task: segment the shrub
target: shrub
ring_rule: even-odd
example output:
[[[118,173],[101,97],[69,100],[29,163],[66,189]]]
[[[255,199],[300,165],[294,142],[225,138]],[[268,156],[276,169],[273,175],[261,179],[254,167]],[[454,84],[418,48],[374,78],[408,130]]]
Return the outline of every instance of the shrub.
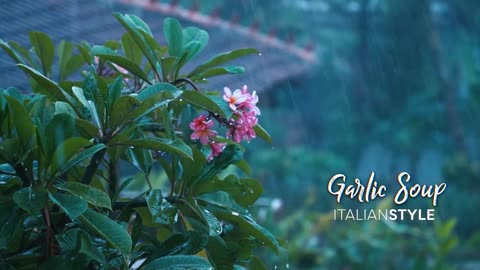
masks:
[[[29,269],[46,268],[61,269],[240,269],[265,269],[260,259],[253,254],[253,249],[262,245],[278,251],[279,243],[271,233],[255,222],[247,210],[262,194],[261,184],[248,176],[248,166],[242,157],[244,149],[238,144],[243,140],[249,140],[257,135],[269,141],[269,136],[258,123],[257,95],[245,87],[233,92],[226,88],[222,97],[218,92],[201,90],[199,84],[214,76],[244,72],[242,67],[222,65],[233,59],[258,52],[254,49],[241,49],[223,53],[185,73],[182,68],[208,44],[208,33],[195,27],[182,28],[178,21],[169,18],[165,20],[163,28],[168,47],[156,42],[149,27],[139,17],[115,13],[115,17],[127,31],[119,41],[109,41],[101,46],[91,46],[85,42],[78,44],[61,41],[55,50],[54,42],[45,33],[30,32],[32,51],[14,42],[0,41],[0,45],[29,77],[33,94],[26,95],[13,88],[0,90],[0,269]],[[132,183],[133,177],[124,179],[118,170],[125,162],[133,165],[141,174],[148,188],[133,199],[125,197],[122,191]],[[151,171],[158,166],[169,177],[168,187],[159,187]],[[238,166],[239,175],[221,173],[230,165]]]

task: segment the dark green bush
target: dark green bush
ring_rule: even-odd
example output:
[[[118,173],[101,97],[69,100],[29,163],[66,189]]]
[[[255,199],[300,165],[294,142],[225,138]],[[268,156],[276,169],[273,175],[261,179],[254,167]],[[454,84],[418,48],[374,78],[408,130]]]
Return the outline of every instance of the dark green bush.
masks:
[[[30,32],[32,49],[23,47],[16,43],[0,41],[0,46],[30,78],[33,94],[26,95],[12,88],[0,90],[0,269],[237,269],[266,269],[253,251],[256,247],[265,246],[277,252],[279,248],[278,240],[268,231],[255,222],[247,210],[260,196],[263,188],[258,181],[248,177],[248,166],[242,157],[244,150],[237,142],[259,136],[269,141],[269,135],[257,123],[256,96],[245,88],[223,98],[218,93],[201,90],[198,84],[213,76],[244,72],[242,67],[222,65],[233,59],[258,52],[254,49],[241,49],[217,55],[207,62],[184,73],[182,67],[208,44],[208,33],[195,27],[182,28],[176,19],[165,19],[164,32],[168,46],[157,44],[148,26],[138,16],[113,14],[126,30],[121,40],[107,42],[102,46],[90,46],[86,41],[76,45],[62,40],[55,49],[54,42],[44,33]],[[136,178],[124,178],[118,168],[128,163],[136,168],[146,183],[145,190],[139,190],[135,198],[127,198],[123,192]],[[157,184],[153,168],[159,169],[168,176],[168,186]],[[220,174],[231,164],[245,171],[241,176]],[[223,126],[229,136],[220,136],[213,128],[213,121]],[[243,94],[243,100],[234,99]]]

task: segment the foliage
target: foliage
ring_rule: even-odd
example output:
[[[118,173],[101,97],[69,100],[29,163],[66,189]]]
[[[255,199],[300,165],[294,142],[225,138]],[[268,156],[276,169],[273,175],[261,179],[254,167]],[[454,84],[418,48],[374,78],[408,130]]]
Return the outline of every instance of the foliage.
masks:
[[[276,234],[288,241],[288,256],[286,261],[281,258],[269,258],[276,265],[287,265],[294,269],[404,269],[456,269],[448,259],[452,252],[458,245],[459,239],[454,232],[457,220],[451,219],[444,221],[437,220],[432,224],[410,224],[393,221],[335,221],[333,212],[319,212],[314,210],[321,200],[317,198],[315,192],[310,192],[304,204],[289,215],[280,218],[272,213],[267,214],[267,223],[275,224]],[[376,204],[380,208],[385,208],[390,202],[390,197]],[[274,212],[279,210],[264,208],[268,212]]]
[[[93,46],[85,42],[76,45],[62,40],[55,49],[54,42],[45,33],[35,32],[30,33],[32,49],[25,48],[12,41],[0,41],[0,46],[30,78],[33,95],[25,95],[12,88],[0,90],[0,232],[0,264],[2,269],[131,269],[265,269],[262,263],[253,253],[253,249],[262,245],[278,252],[279,245],[276,238],[254,220],[247,209],[259,198],[263,188],[257,180],[232,174],[219,176],[230,165],[247,168],[242,158],[244,150],[238,143],[213,131],[207,137],[207,144],[193,135],[191,123],[200,112],[207,112],[206,122],[214,120],[227,128],[233,137],[242,113],[233,110],[216,92],[202,91],[197,84],[217,75],[243,72],[243,67],[221,67],[224,63],[251,53],[257,53],[256,49],[241,49],[221,54],[184,74],[182,67],[206,47],[209,38],[208,33],[195,27],[182,28],[178,21],[169,18],[164,21],[164,33],[169,46],[158,45],[148,26],[139,17],[115,13],[115,17],[127,31],[120,40]],[[122,181],[118,169],[128,163],[133,165],[143,177],[149,188],[132,199],[125,197],[122,192],[132,181],[133,177]],[[152,173],[153,167],[161,167],[170,180],[167,188],[162,190],[156,185]],[[257,123],[256,113],[246,139],[254,138],[256,133],[268,141],[270,136]],[[79,73],[84,77],[80,80],[67,80]],[[196,126],[195,132],[206,131]]]

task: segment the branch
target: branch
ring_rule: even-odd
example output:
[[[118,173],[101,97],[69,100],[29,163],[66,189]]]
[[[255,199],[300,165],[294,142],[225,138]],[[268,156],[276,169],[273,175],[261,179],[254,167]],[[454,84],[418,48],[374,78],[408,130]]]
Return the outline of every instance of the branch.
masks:
[[[86,169],[84,174],[81,180],[81,183],[88,185],[89,185],[99,166],[107,149],[103,149],[94,154],[94,155]]]
[[[196,91],[200,92],[201,90],[197,87],[193,81],[187,78],[180,78],[176,80],[172,83],[175,85],[177,85],[177,83],[183,82],[192,86]]]

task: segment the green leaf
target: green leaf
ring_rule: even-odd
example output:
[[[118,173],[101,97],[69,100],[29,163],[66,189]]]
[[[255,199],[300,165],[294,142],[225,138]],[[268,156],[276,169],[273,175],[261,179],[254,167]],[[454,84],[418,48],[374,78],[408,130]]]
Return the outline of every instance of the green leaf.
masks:
[[[202,232],[194,231],[188,231],[183,233],[176,233],[172,235],[162,243],[159,247],[155,246],[151,249],[149,258],[144,262],[148,264],[151,260],[150,258],[154,259],[156,258],[174,255],[186,254],[195,254],[203,249],[207,243],[209,239],[208,235]]]
[[[73,228],[62,234],[57,235],[56,237],[62,251],[65,252],[75,252],[82,253],[102,264],[106,264],[105,258],[101,252],[93,244],[91,240],[89,235],[83,230],[79,228]]]
[[[146,265],[142,270],[190,270],[194,269],[199,270],[213,270],[212,265],[205,259],[201,257],[192,255],[177,255],[173,256],[169,256],[160,258],[153,261]]]
[[[164,79],[169,81],[172,80],[174,70],[176,62],[177,62],[177,57],[171,56],[167,57],[165,57],[161,59],[161,65],[162,75],[164,78]]]
[[[229,66],[225,67],[221,67],[209,69],[204,72],[203,72],[192,77],[191,78],[192,81],[201,81],[204,79],[216,76],[228,74],[239,74],[244,73],[245,69],[241,66]]]
[[[81,132],[81,133],[84,137],[91,138],[98,136],[98,133],[99,129],[92,123],[88,121],[78,118],[74,119],[76,120],[75,123],[77,131]]]
[[[78,137],[74,137],[66,140],[61,143],[56,149],[51,160],[50,171],[51,175],[54,176],[65,163],[69,160],[76,154],[80,152],[84,148],[90,145],[92,143],[88,140],[83,138]]]
[[[167,139],[159,138],[145,138],[143,139],[138,139],[130,140],[124,143],[132,147],[137,147],[166,152],[179,155],[191,159],[193,159],[192,149],[181,140],[177,139],[172,141]]]
[[[113,104],[110,125],[111,128],[115,128],[132,120],[135,110],[141,106],[141,102],[135,98],[131,96],[121,96],[118,101]]]
[[[260,125],[258,124],[253,127],[253,128],[256,134],[257,135],[261,138],[265,140],[267,142],[271,144],[273,143],[270,134]]]
[[[88,208],[85,213],[79,217],[80,221],[89,227],[93,231],[99,235],[109,243],[113,247],[121,251],[125,254],[129,254],[131,250],[132,246],[132,241],[130,236],[126,230],[120,225],[106,216],[99,213]]]
[[[73,136],[75,125],[75,119],[70,115],[62,113],[63,114],[56,114],[49,123],[45,126],[45,143],[48,151],[48,155],[52,155],[55,150],[57,145]]]
[[[152,167],[152,163],[153,159],[152,156],[151,151],[147,149],[137,148],[126,148],[126,152],[124,151],[125,157],[126,155],[125,160],[129,162],[142,172],[144,175],[148,176],[150,173]]]
[[[155,68],[155,64],[158,60],[152,48],[148,45],[135,22],[127,15],[123,15],[119,13],[114,13],[113,15],[125,28],[131,36],[137,45],[146,57],[153,70]]]
[[[183,43],[183,33],[182,28],[178,20],[171,18],[167,18],[164,20],[163,29],[164,35],[166,39],[169,49],[169,54],[172,56],[180,57],[182,55]]]
[[[36,70],[22,64],[17,64],[17,66],[26,72],[30,76],[38,83],[40,87],[36,89],[39,93],[46,95],[55,101],[62,101],[70,103],[73,107],[72,99],[73,100],[71,96],[70,96],[54,82],[49,79],[40,73]]]
[[[40,32],[30,32],[29,36],[34,50],[40,61],[44,75],[48,76],[51,74],[51,70],[54,58],[55,48],[54,44],[52,40],[49,36],[44,33]]]
[[[186,28],[182,30],[183,38],[183,52],[188,52],[186,59],[186,63],[192,58],[202,51],[206,46],[208,44],[209,36],[207,32],[196,27],[191,26]]]
[[[91,50],[91,55],[95,55],[107,60],[120,66],[124,68],[133,74],[139,77],[143,80],[149,83],[149,78],[137,64],[129,59],[122,56],[118,54],[110,48],[103,46],[94,46]]]
[[[166,99],[174,99],[181,95],[182,91],[177,88],[173,85],[168,83],[158,83],[153,85],[152,85],[145,88],[141,90],[142,91],[138,93],[137,99],[141,101],[144,101],[150,98],[153,98],[155,102],[162,101]]]
[[[106,148],[107,147],[103,144],[97,144],[82,151],[77,154],[76,154],[64,164],[60,167],[59,174],[62,175],[73,167],[86,160],[90,158],[95,154],[100,151]]]
[[[244,215],[237,212],[230,212],[226,210],[215,209],[214,214],[219,218],[228,221],[239,227],[239,230],[245,233],[254,237],[262,243],[269,247],[277,253],[279,248],[279,244],[276,238],[267,230],[261,226],[256,223],[250,216]]]
[[[121,96],[121,92],[123,88],[123,80],[121,76],[118,76],[113,83],[111,83],[108,87],[108,93],[106,111],[107,109],[107,116],[110,116],[112,113],[112,108],[113,106],[118,100]]]
[[[91,65],[92,63],[92,58],[90,55],[90,49],[91,47],[87,42],[83,41],[80,44],[76,45],[77,49],[79,50],[80,54],[84,60],[88,65]]]
[[[142,52],[131,36],[127,31],[122,37],[122,45],[123,51],[126,57],[132,61],[137,65],[140,66],[142,61]]]
[[[79,197],[72,194],[56,192],[56,193],[49,193],[49,198],[56,204],[69,216],[71,220],[74,220],[82,214],[87,210],[88,206],[87,202],[83,199]]]
[[[3,254],[5,251],[12,252],[16,252],[19,250],[22,243],[22,238],[25,233],[24,222],[26,214],[21,211],[18,211],[18,208],[14,207],[13,204],[0,204],[0,210],[4,213],[9,213],[5,217],[0,224],[0,251],[1,249]]]
[[[130,14],[128,15],[127,15],[136,26],[143,31],[147,33],[151,36],[153,36],[152,32],[147,24],[141,19],[138,16]]]
[[[36,69],[38,69],[38,64],[37,62],[33,60],[30,50],[22,46],[18,43],[13,41],[9,41],[8,44],[13,49],[23,57],[26,62],[22,62],[22,63],[30,66]],[[19,63],[21,62],[16,62]]]
[[[178,210],[172,205],[165,200],[164,200],[160,189],[152,189],[145,192],[145,196],[148,208],[152,216],[152,220],[154,223],[165,224],[172,224],[176,223],[178,216]]]
[[[15,191],[21,188],[22,188],[22,182],[19,177],[15,176],[10,176],[12,177],[6,177],[1,179],[0,182],[0,195],[4,196],[8,196],[12,194]]]
[[[238,58],[249,54],[256,54],[260,53],[255,49],[251,48],[247,48],[245,49],[240,49],[223,53],[216,56],[210,60],[194,69],[194,70],[187,75],[189,78],[193,76],[203,72],[211,68],[222,64]]]
[[[20,64],[26,64],[25,61],[20,54],[7,43],[1,39],[0,40],[0,47],[13,59],[15,63]]]
[[[109,196],[104,192],[96,188],[83,184],[75,182],[67,182],[60,184],[54,186],[60,190],[66,191],[83,199],[95,206],[111,209],[111,202]]]
[[[68,63],[72,56],[73,50],[73,45],[69,42],[63,40],[59,43],[58,48],[59,69],[59,81],[61,81],[65,79],[66,68]]]
[[[252,256],[248,262],[246,266],[249,268],[247,269],[264,270],[268,270],[268,269],[265,265],[261,260],[261,259],[256,256]]]
[[[228,175],[225,179],[221,180],[217,178],[212,178],[197,184],[194,189],[194,194],[197,195],[219,191],[224,191],[231,195],[231,196],[237,203],[243,207],[246,207],[251,205],[259,198],[263,191],[262,185],[255,179],[247,178],[239,179],[234,175]]]
[[[191,104],[195,106],[217,114],[223,118],[228,119],[232,116],[233,112],[228,106],[229,105],[219,97],[215,96],[208,96],[197,91],[191,90],[187,90],[189,91],[184,91],[180,97],[181,98]]]
[[[56,101],[54,105],[55,105],[55,115],[64,114],[69,115],[73,118],[78,116],[77,115],[75,111],[71,105],[65,102],[60,101]]]
[[[21,208],[27,212],[32,215],[36,215],[43,208],[47,201],[47,192],[43,186],[39,185],[32,185],[34,186],[24,188],[17,191],[13,194],[13,199],[16,204]]]
[[[11,112],[11,116],[14,120],[13,122],[17,135],[20,140],[20,146],[24,154],[28,152],[34,145],[34,128],[31,120],[28,113],[23,105],[18,101],[14,98],[9,96],[5,96],[6,101],[7,99],[8,106]]]
[[[86,62],[83,56],[84,55],[78,54],[73,56],[68,60],[68,61],[64,69],[63,71],[62,69],[62,75],[63,77],[59,79],[62,80],[63,80],[73,73],[80,69]]]
[[[234,270],[233,266],[236,259],[234,254],[229,247],[225,241],[221,236],[214,236],[210,237],[206,247],[207,254],[209,259],[215,267],[215,269],[224,270]]]
[[[231,164],[235,163],[241,160],[243,156],[243,153],[240,147],[236,144],[227,145],[220,155],[212,160],[212,161],[206,164],[203,168],[201,176],[194,183],[199,183],[205,180],[210,179],[225,169]]]
[[[222,225],[218,219],[210,212],[206,209],[202,209],[202,213],[205,220],[208,224],[209,228],[209,235],[212,236],[220,235],[221,234],[223,230]]]

